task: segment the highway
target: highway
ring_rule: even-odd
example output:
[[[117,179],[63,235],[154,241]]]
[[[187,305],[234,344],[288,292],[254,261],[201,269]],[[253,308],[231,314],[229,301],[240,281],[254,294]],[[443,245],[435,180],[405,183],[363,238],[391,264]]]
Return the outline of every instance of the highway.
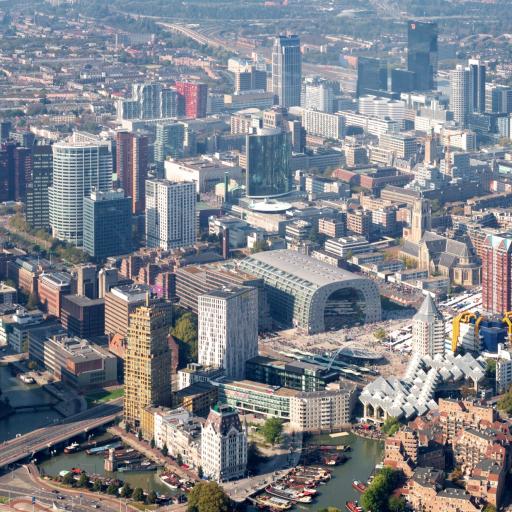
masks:
[[[73,416],[69,417],[49,426],[36,430],[5,442],[0,447],[0,468],[16,462],[31,456],[39,451],[60,443],[112,421],[122,414],[122,403],[123,399],[119,398],[106,404],[103,404]]]

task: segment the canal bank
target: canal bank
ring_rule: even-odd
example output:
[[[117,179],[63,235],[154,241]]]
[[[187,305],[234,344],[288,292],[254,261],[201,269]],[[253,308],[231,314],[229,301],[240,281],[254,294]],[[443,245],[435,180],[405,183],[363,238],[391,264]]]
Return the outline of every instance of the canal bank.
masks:
[[[52,423],[62,417],[59,413],[50,407],[55,401],[55,397],[46,392],[42,387],[36,384],[26,384],[12,374],[8,366],[2,364],[0,367],[0,387],[3,397],[8,397],[11,407],[48,406],[46,410],[26,410],[22,412],[17,412],[1,419],[0,422],[0,443],[9,439],[16,437],[17,434],[24,434]]]

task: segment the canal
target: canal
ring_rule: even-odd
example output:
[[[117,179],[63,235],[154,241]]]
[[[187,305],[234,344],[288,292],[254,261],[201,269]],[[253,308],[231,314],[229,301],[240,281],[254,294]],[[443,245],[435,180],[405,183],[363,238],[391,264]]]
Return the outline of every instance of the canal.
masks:
[[[309,511],[316,511],[330,506],[345,511],[345,502],[359,499],[360,495],[352,486],[352,481],[357,480],[366,482],[378,463],[382,462],[383,454],[383,443],[373,440],[365,439],[351,434],[345,437],[336,438],[334,442],[351,446],[351,450],[346,454],[351,457],[346,463],[332,468],[332,478],[327,484],[318,487],[318,494],[313,505],[300,505],[295,508]],[[332,444],[334,440],[327,435],[313,439],[318,444]]]
[[[45,404],[54,402],[54,398],[38,385],[29,385],[25,384],[11,374],[9,367],[6,365],[0,365],[0,388],[2,392],[2,396],[8,396],[10,403],[13,407],[21,406]],[[36,412],[32,411],[17,413],[5,418],[0,419],[0,443],[16,436],[16,434],[23,434],[45,426],[57,419],[61,418],[60,414],[50,408],[49,410]]]
[[[155,471],[139,472],[105,472],[104,467],[104,455],[87,455],[84,451],[71,454],[58,454],[43,461],[39,466],[42,472],[52,476],[57,476],[61,470],[70,470],[73,468],[79,468],[89,474],[104,475],[116,478],[130,483],[133,488],[140,487],[147,491],[155,490],[157,493],[169,495],[174,493],[164,484],[160,480],[158,476],[159,472]],[[110,439],[111,435],[107,434],[93,438],[98,441]]]

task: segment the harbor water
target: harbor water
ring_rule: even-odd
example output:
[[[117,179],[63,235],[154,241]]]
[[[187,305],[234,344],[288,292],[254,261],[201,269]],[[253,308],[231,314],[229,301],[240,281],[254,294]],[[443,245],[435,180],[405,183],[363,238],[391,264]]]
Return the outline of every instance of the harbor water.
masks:
[[[2,392],[2,397],[8,397],[11,405],[14,407],[45,404],[54,402],[56,399],[39,386],[35,384],[29,385],[25,384],[13,375],[7,365],[0,365],[0,388]],[[0,443],[9,439],[14,438],[18,434],[23,434],[45,426],[62,417],[58,412],[52,409],[42,411],[29,411],[19,412],[4,418],[0,419]]]
[[[311,504],[296,504],[292,510],[300,510],[308,512],[315,512],[324,508],[335,507],[346,512],[345,503],[351,500],[359,500],[361,495],[351,486],[354,480],[366,482],[374,470],[376,465],[382,462],[383,454],[383,443],[379,441],[361,438],[352,434],[343,437],[331,438],[327,436],[316,436],[310,441],[316,444],[326,445],[331,444],[350,445],[351,449],[347,454],[350,458],[344,463],[337,466],[328,467],[332,475],[331,481],[317,487],[317,494]],[[248,510],[252,512],[258,509],[249,505]]]
[[[147,491],[155,490],[156,493],[169,495],[173,493],[168,486],[162,483],[158,476],[159,472],[155,471],[133,472],[106,472],[104,469],[104,453],[88,455],[83,451],[70,454],[66,454],[60,453],[42,462],[39,467],[42,472],[52,476],[57,476],[61,470],[70,470],[73,468],[79,468],[91,475],[93,474],[117,478],[131,484],[132,488],[140,487]],[[111,436],[107,435],[103,435],[91,440],[106,440]]]

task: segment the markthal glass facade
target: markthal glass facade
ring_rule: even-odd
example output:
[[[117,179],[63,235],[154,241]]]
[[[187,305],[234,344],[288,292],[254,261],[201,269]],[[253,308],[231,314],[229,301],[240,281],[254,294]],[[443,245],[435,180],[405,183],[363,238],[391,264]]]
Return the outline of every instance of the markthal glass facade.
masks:
[[[287,194],[291,191],[291,173],[290,169],[291,143],[290,133],[284,132],[279,129],[261,129],[255,134],[247,135],[246,141],[247,175],[246,173],[247,196],[255,198],[277,197]]]

